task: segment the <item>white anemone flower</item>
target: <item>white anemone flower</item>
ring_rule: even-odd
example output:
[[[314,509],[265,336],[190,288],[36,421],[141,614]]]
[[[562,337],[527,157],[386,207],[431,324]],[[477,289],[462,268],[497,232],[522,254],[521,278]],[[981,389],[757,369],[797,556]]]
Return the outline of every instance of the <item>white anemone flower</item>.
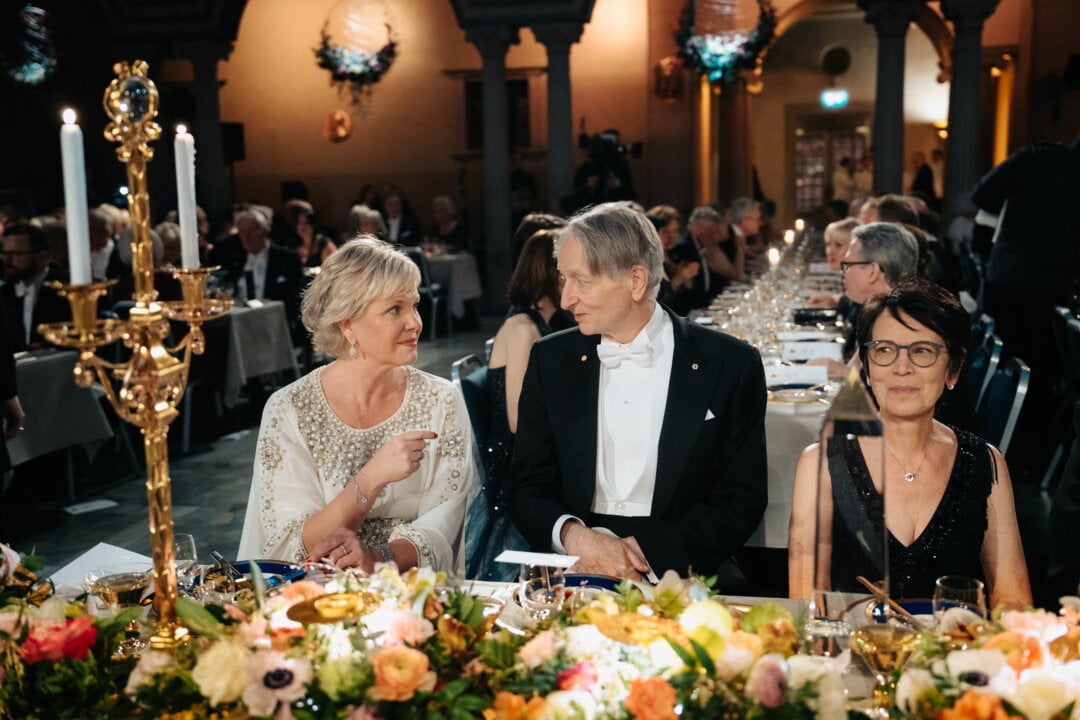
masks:
[[[1064,682],[1048,675],[1037,675],[1017,686],[1006,698],[1015,707],[1022,712],[1028,720],[1049,720],[1065,708],[1068,704],[1077,700],[1076,690],[1070,687]]]
[[[936,686],[934,678],[930,671],[920,668],[910,668],[903,672],[896,686],[895,699],[896,706],[906,713],[915,714],[918,700],[922,695]]]

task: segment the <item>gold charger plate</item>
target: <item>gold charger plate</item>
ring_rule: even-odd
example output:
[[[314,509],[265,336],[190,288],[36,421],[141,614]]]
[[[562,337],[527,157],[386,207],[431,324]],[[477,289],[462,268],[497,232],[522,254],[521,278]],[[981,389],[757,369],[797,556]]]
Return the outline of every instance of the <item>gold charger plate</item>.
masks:
[[[306,624],[315,623],[336,623],[358,618],[371,613],[382,603],[382,597],[370,591],[360,591],[351,593],[336,593],[319,596],[293,605],[287,610],[287,616],[293,621]]]

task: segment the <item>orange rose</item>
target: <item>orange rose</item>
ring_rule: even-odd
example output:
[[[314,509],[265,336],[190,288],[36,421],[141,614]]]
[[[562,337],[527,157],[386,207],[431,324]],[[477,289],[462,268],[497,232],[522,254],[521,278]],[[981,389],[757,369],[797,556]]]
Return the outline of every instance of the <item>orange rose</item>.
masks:
[[[411,699],[417,691],[429,691],[435,688],[436,674],[429,670],[429,660],[423,652],[404,646],[397,646],[383,649],[373,655],[371,659],[375,677],[374,683],[368,694],[373,700],[380,701],[402,702]]]
[[[527,701],[519,695],[505,691],[499,691],[495,696],[492,707],[483,711],[484,720],[536,720],[542,714],[544,707],[544,699],[535,696]]]
[[[659,677],[655,677],[647,679],[636,679],[630,682],[630,692],[625,701],[625,706],[637,720],[678,720],[675,710],[677,699],[676,691],[667,681]]]
[[[1024,670],[1043,663],[1043,652],[1039,643],[1036,639],[1018,632],[1009,631],[996,634],[983,644],[982,649],[997,649],[1005,655],[1006,663],[1018,674]]]
[[[937,720],[1013,720],[1017,716],[1011,716],[1005,711],[1000,697],[983,693],[973,690],[967,690],[952,708],[941,710]]]

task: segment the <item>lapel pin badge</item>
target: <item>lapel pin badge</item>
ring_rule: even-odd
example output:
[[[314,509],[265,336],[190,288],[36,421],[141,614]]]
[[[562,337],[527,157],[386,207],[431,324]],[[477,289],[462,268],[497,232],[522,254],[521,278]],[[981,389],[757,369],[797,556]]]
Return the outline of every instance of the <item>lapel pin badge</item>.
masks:
[[[699,369],[699,365],[697,363],[693,363],[691,366],[692,369],[695,370]]]
[[[587,355],[582,355],[581,357],[581,361],[584,362],[588,361],[587,360]]]

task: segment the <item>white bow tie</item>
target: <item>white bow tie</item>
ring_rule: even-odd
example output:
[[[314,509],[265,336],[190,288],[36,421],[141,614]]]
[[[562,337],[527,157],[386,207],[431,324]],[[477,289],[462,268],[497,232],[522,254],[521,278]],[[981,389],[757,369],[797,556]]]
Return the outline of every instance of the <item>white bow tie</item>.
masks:
[[[651,345],[646,342],[637,344],[621,345],[612,342],[602,341],[597,347],[597,355],[602,364],[609,369],[617,368],[624,360],[629,361],[641,367],[647,368],[652,366],[654,357]]]
[[[22,298],[26,296],[29,291],[29,286],[20,281],[17,281],[14,286],[14,293],[17,298]]]

